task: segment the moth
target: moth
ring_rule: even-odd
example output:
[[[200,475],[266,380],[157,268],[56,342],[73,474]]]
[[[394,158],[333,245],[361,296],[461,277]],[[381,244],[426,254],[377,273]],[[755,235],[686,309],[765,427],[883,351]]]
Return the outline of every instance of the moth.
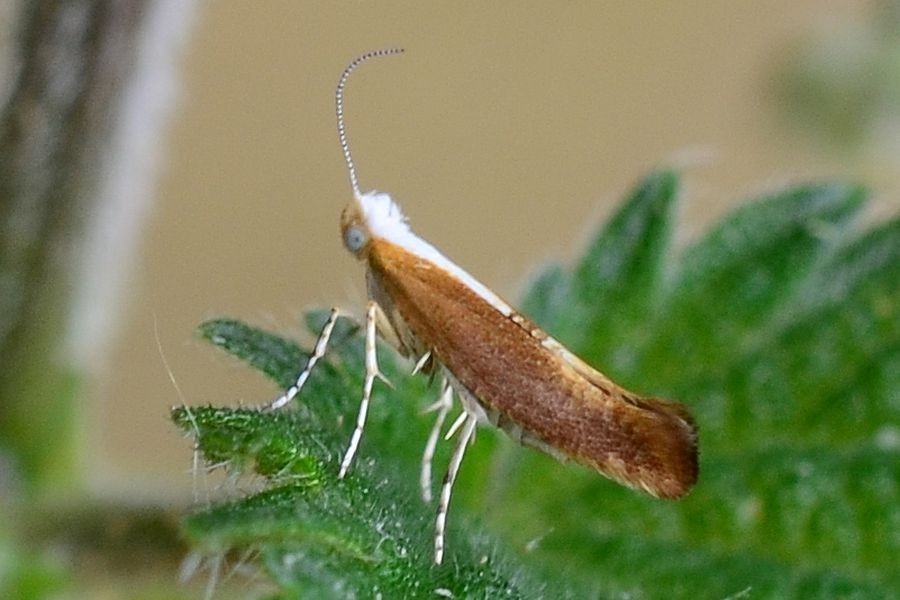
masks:
[[[625,389],[591,367],[412,231],[399,205],[387,194],[375,191],[361,192],[344,121],[344,91],[350,74],[369,59],[402,53],[403,49],[393,48],[366,53],[353,60],[341,74],[335,94],[338,136],[349,175],[353,198],[341,213],[340,226],[344,247],[365,264],[368,299],[365,315],[365,377],[357,421],[338,473],[343,479],[360,444],[375,380],[383,379],[376,357],[377,334],[415,363],[414,372],[430,373],[442,381],[440,397],[433,407],[437,415],[423,453],[420,483],[425,502],[431,501],[431,463],[443,426],[457,396],[463,409],[443,437],[457,438],[441,488],[435,521],[434,560],[438,565],[443,561],[446,522],[454,481],[478,424],[490,424],[504,430],[513,440],[561,459],[576,461],[619,483],[661,498],[679,498],[688,492],[698,478],[698,430],[686,407],[677,402],[640,396]],[[302,389],[316,363],[323,357],[340,311],[335,307],[321,330],[309,359],[293,385],[267,407],[275,410],[289,403]]]

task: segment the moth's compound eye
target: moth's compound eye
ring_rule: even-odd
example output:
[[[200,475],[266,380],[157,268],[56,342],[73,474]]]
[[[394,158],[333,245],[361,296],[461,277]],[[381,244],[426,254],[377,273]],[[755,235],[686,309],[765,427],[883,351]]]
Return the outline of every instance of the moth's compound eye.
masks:
[[[354,253],[358,253],[366,243],[368,238],[367,233],[357,226],[351,226],[346,231],[344,237],[344,243],[348,250]]]

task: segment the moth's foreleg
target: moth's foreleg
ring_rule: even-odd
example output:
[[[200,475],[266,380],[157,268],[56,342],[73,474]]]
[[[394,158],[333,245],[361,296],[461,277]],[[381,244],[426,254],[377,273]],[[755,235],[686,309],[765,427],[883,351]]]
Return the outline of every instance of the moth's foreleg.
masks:
[[[475,431],[477,416],[465,413],[466,417],[449,463],[448,469],[444,479],[437,511],[435,530],[435,555],[434,559],[436,564],[441,564],[443,559],[444,547],[445,528],[452,488],[459,470],[465,451]]]
[[[376,321],[378,317],[378,305],[373,301],[368,302],[366,314],[365,365],[366,371],[361,402],[355,427],[349,444],[342,461],[339,473],[339,479],[344,477],[358,448],[367,417],[368,409],[374,382],[376,378],[387,381],[378,369],[376,350]]]
[[[306,365],[298,376],[294,384],[289,388],[280,396],[266,405],[262,410],[276,410],[288,404],[293,398],[297,396],[308,379],[312,370],[315,365],[324,355],[338,317],[340,312],[338,308],[332,308],[329,317],[320,332],[312,353],[309,357]]]
[[[422,458],[420,478],[421,491],[424,502],[430,503],[432,498],[432,463],[440,433],[448,413],[452,406],[452,389],[448,382],[444,382],[442,392],[439,399],[432,405],[426,409],[426,412],[437,411],[435,421],[426,443]]]

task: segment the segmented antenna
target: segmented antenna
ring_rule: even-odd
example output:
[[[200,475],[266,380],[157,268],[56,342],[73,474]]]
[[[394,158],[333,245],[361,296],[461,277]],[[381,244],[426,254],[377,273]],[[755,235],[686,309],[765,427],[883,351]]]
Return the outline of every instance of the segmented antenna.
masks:
[[[340,144],[348,170],[352,191],[357,198],[361,195],[358,178],[352,158],[344,121],[343,100],[344,89],[351,73],[361,64],[369,59],[397,54],[404,52],[403,48],[389,48],[369,52],[362,55],[353,60],[344,70],[339,80],[335,93],[337,124]]]

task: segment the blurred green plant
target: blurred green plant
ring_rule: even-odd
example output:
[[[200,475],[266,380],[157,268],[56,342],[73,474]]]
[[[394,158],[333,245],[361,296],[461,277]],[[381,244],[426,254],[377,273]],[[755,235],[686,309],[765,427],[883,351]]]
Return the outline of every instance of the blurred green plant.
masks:
[[[516,446],[492,430],[483,428],[462,469],[449,519],[449,554],[442,567],[432,566],[433,509],[418,499],[418,462],[431,420],[420,411],[434,400],[439,390],[385,350],[379,360],[395,388],[377,387],[360,455],[346,480],[337,480],[338,462],[349,435],[362,384],[363,345],[355,324],[341,320],[330,355],[316,369],[293,409],[269,414],[247,408],[175,407],[172,420],[190,436],[206,462],[259,481],[261,490],[204,508],[186,518],[183,532],[200,554],[253,550],[278,589],[276,597],[609,597],[890,597],[900,586],[895,560],[900,552],[900,219],[866,232],[854,232],[853,218],[864,204],[865,191],[849,185],[806,185],[771,194],[738,210],[672,262],[669,258],[678,175],[663,170],[645,178],[572,269],[551,264],[537,277],[523,301],[524,312],[613,378],[642,393],[677,398],[690,405],[701,427],[701,479],[693,493],[679,502],[658,501],[617,486],[594,473]],[[281,389],[291,384],[307,354],[290,341],[230,319],[202,324],[200,336],[269,376]],[[324,323],[325,311],[306,317],[313,332]],[[447,461],[446,443],[439,448],[436,464]]]
[[[780,106],[788,121],[802,127],[815,138],[835,148],[858,150],[868,142],[882,141],[890,148],[896,148],[896,123],[900,113],[900,0],[880,0],[870,4],[870,17],[866,22],[841,26],[827,33],[809,37],[796,45],[778,67],[775,79],[775,90]]]
[[[39,600],[45,598],[60,597],[71,591],[68,582],[68,574],[65,568],[51,557],[19,548],[4,531],[0,531],[0,597],[22,600]]]

